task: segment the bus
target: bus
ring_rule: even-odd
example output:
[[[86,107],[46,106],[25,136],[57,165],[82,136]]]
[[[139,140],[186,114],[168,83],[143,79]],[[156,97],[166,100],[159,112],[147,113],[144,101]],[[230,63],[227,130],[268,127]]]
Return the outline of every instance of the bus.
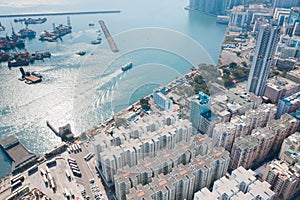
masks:
[[[69,181],[71,181],[71,176],[68,170],[65,170],[66,175]]]
[[[46,185],[48,185],[48,180],[45,174],[43,176],[43,180]]]
[[[53,178],[49,172],[48,177],[50,181],[54,179]]]
[[[42,176],[46,174],[45,170],[42,168],[40,170]]]
[[[69,166],[72,167],[79,168],[77,164],[69,163]]]
[[[80,152],[81,150],[82,152],[82,149],[80,145],[81,144],[76,144]]]
[[[89,161],[93,156],[93,154],[92,153],[88,153],[85,157],[84,155],[84,160],[87,161]]]
[[[28,168],[28,176],[32,175],[33,174],[38,171],[38,165],[36,165],[32,166],[29,170]]]
[[[78,177],[81,177],[81,172],[79,170],[73,169],[72,170],[73,174]]]
[[[56,160],[54,159],[50,160],[46,163],[46,164],[48,168],[55,166],[56,166]]]
[[[23,181],[19,180],[17,181],[11,185],[11,190],[13,191],[20,187],[21,185],[22,187],[22,182]]]
[[[15,176],[10,179],[11,184],[13,184],[17,182],[18,181],[19,181],[23,182],[25,178],[24,177],[23,175],[19,174]]]
[[[81,170],[77,167],[75,167],[71,166],[71,168],[70,166],[71,170],[75,170],[79,171]]]
[[[68,192],[67,188],[64,188],[64,194],[68,199],[70,197],[69,190]]]
[[[76,160],[71,158],[68,158],[69,163],[70,162],[72,162],[76,163]]]
[[[50,188],[55,189],[56,188],[53,178],[50,182]]]

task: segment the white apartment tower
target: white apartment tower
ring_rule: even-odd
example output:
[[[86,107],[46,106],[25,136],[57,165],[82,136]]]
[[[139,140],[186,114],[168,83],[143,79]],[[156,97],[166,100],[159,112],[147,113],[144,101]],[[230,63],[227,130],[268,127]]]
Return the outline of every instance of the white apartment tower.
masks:
[[[247,90],[253,93],[258,96],[263,96],[266,85],[266,82],[268,78],[273,59],[276,49],[278,41],[279,41],[280,27],[271,26],[271,25],[267,23],[260,26],[257,39],[256,46],[255,54],[254,55],[250,72],[248,79]]]

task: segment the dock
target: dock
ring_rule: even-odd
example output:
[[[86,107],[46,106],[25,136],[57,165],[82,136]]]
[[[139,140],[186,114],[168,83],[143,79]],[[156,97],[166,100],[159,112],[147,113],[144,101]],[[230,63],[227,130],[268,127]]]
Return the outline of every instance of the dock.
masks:
[[[51,130],[57,135],[58,135],[58,131],[51,125],[49,121],[46,121],[47,126],[51,129],[49,130]]]
[[[109,44],[112,51],[113,52],[118,52],[119,50],[116,45],[113,39],[106,26],[103,20],[99,20],[99,23]]]
[[[122,11],[118,10],[106,10],[102,11],[94,11],[76,12],[59,12],[35,13],[28,13],[12,14],[0,15],[0,18],[20,17],[31,17],[48,16],[54,16],[71,15],[78,15],[95,14],[108,14],[119,13]]]
[[[12,136],[9,136],[4,139],[0,141],[0,146],[3,152],[8,156],[12,163],[12,172],[13,174],[25,170],[29,168],[36,163],[37,159],[37,155],[28,151],[23,145],[16,137]]]

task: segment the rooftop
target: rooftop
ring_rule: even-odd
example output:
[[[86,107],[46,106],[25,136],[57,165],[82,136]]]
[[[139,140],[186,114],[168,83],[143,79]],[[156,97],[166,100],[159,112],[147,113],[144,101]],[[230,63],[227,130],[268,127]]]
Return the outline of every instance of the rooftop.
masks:
[[[12,170],[22,166],[22,165],[28,163],[26,162],[36,158],[36,155],[30,152],[20,143],[18,139],[13,136],[10,136],[0,142],[1,145],[6,154],[9,156],[13,163],[12,168]]]
[[[289,90],[293,88],[298,86],[299,88],[299,84],[293,81],[283,77],[273,77],[275,78],[268,79],[267,86],[272,88],[276,90],[280,90],[284,89]]]

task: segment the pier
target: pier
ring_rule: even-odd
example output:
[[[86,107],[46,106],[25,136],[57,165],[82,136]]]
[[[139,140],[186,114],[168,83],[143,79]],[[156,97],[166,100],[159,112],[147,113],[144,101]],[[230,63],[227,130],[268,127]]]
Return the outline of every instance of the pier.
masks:
[[[114,52],[118,52],[119,50],[116,45],[113,39],[106,26],[103,20],[99,20],[99,23],[102,29],[102,31],[103,31],[108,42],[113,53]]]
[[[58,12],[40,13],[26,13],[14,14],[0,15],[0,18],[20,17],[31,17],[48,16],[54,16],[71,15],[78,15],[95,14],[108,14],[119,13],[122,11],[118,10],[108,10],[104,11],[95,11],[77,12]]]
[[[51,125],[49,121],[46,121],[47,126],[51,129],[49,130],[51,130],[57,135],[58,135],[58,131]]]

